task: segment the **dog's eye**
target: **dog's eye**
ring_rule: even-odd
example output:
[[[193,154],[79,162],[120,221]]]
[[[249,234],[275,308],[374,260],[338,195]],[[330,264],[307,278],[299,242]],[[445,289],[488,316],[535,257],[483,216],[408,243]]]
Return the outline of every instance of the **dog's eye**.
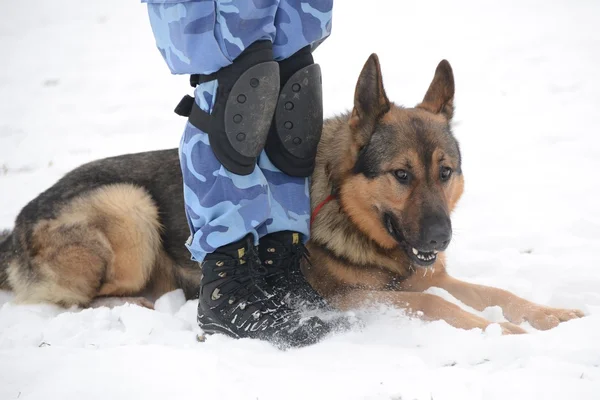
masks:
[[[440,179],[443,181],[447,181],[450,177],[452,173],[453,172],[451,168],[447,167],[441,167],[440,170]]]
[[[410,175],[407,171],[403,170],[397,170],[393,172],[395,176],[400,183],[406,184],[408,183],[410,179]]]

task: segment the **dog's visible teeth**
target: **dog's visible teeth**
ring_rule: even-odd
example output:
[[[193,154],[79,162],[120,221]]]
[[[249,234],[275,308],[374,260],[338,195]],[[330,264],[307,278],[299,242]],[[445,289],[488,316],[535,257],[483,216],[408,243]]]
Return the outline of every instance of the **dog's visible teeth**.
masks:
[[[415,248],[411,248],[412,251],[416,258],[422,261],[428,262],[431,261],[435,260],[437,256],[437,251],[426,252],[422,252],[418,250]]]

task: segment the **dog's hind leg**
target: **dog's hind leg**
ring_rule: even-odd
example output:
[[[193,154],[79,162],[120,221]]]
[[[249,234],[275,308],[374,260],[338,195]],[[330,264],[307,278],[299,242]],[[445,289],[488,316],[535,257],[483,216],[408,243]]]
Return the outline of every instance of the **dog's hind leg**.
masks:
[[[100,297],[93,299],[89,306],[90,308],[94,308],[105,307],[111,308],[127,304],[133,304],[142,307],[150,309],[154,309],[154,305],[152,301],[149,300],[144,297]]]
[[[22,242],[26,243],[27,254],[16,264],[9,268],[10,282],[16,293],[16,300],[22,302],[50,302],[66,306],[89,306],[94,298],[130,296],[141,296],[151,279],[156,273],[156,268],[168,268],[168,264],[160,262],[162,251],[158,210],[149,194],[142,188],[126,184],[119,184],[101,187],[69,202],[54,219],[40,221],[34,226],[30,237],[22,236]],[[169,273],[163,273],[162,287],[164,291],[170,288],[175,288],[174,279],[169,279]]]
[[[67,307],[75,305],[84,307],[95,297],[103,281],[106,270],[114,257],[110,244],[100,231],[81,221],[75,224],[64,225],[52,220],[44,220],[37,224],[29,241],[22,235],[21,243],[26,242],[23,254],[11,262],[8,267],[9,282],[16,295],[15,301],[19,303],[34,303],[47,302]]]

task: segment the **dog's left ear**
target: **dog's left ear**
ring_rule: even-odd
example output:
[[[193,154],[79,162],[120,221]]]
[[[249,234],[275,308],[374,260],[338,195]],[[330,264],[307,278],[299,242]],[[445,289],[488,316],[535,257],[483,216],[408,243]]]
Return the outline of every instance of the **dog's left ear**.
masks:
[[[381,71],[379,61],[377,55],[373,53],[368,59],[363,68],[360,75],[356,86],[354,100],[354,106],[350,120],[349,125],[355,132],[360,146],[368,143],[376,123],[384,114],[390,110],[390,103],[384,90]]]
[[[437,66],[434,77],[422,102],[417,107],[431,112],[436,114],[441,113],[449,120],[453,117],[453,101],[455,89],[452,68],[447,60],[442,60]]]

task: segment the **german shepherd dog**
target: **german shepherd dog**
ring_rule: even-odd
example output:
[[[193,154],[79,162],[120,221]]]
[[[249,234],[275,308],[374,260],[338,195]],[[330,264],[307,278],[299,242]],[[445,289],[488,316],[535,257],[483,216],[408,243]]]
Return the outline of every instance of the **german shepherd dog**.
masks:
[[[464,183],[459,146],[450,129],[453,112],[454,80],[450,64],[444,60],[440,62],[423,101],[414,108],[404,108],[389,102],[384,89],[378,59],[374,53],[367,61],[357,81],[353,112],[325,121],[312,181],[311,194],[314,220],[309,243],[310,262],[302,266],[307,279],[335,307],[345,311],[383,302],[405,310],[408,314],[431,320],[441,319],[458,328],[486,328],[490,322],[434,295],[422,292],[431,287],[442,288],[467,305],[477,310],[500,305],[508,322],[501,324],[504,333],[524,333],[517,324],[527,320],[536,329],[549,329],[564,321],[583,316],[582,311],[552,308],[532,303],[504,290],[459,281],[446,274],[444,251],[452,240],[450,214],[461,196]],[[75,169],[24,207],[17,218],[14,229],[0,244],[0,288],[14,290],[16,303],[50,302],[63,306],[95,306],[117,298],[151,307],[151,299],[181,287],[187,299],[197,297],[201,272],[197,263],[192,262],[184,245],[189,233],[184,211],[181,175],[177,149],[127,155],[95,161]]]

